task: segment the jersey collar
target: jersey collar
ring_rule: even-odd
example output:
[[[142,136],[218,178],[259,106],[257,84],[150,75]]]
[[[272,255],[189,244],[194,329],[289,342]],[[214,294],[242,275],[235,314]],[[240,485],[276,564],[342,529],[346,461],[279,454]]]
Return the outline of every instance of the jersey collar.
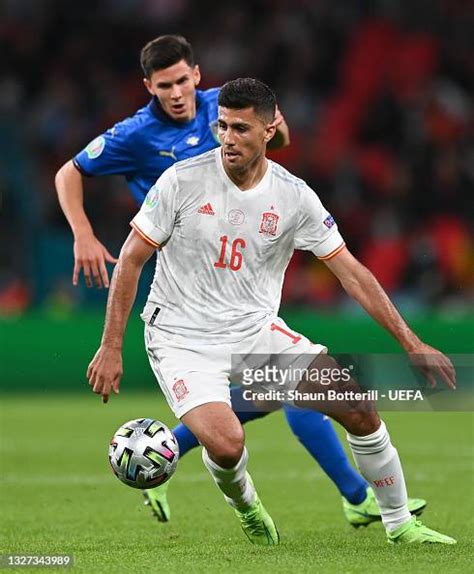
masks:
[[[221,154],[222,150],[221,146],[220,146],[214,150],[218,170],[229,188],[240,194],[244,194],[251,193],[254,195],[259,192],[265,189],[268,181],[271,175],[272,169],[272,161],[267,158],[267,166],[266,171],[262,178],[255,187],[249,189],[244,191],[239,188],[230,178],[227,174],[224,168]]]

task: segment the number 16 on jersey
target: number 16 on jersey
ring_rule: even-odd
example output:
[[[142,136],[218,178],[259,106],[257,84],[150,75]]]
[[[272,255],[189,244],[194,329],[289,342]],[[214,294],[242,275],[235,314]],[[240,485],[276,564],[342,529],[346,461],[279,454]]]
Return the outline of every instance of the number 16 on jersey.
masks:
[[[226,263],[227,247],[229,240],[227,234],[220,237],[221,246],[219,260],[213,264],[215,268],[224,269],[228,267],[233,271],[238,271],[242,267],[243,259],[243,255],[242,251],[246,246],[245,240],[241,238],[237,238],[231,243],[230,256],[228,263]]]

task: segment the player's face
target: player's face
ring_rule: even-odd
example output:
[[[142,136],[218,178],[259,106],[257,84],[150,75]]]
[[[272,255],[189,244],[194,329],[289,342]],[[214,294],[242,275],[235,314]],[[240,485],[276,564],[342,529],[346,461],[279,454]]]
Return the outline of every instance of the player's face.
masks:
[[[174,120],[180,122],[184,122],[192,120],[196,114],[195,90],[200,80],[200,72],[198,66],[190,67],[185,60],[181,61],[167,68],[153,72],[150,79],[145,78],[144,83],[149,93],[157,97],[165,113]]]
[[[268,123],[256,114],[253,108],[234,109],[219,107],[218,128],[218,134],[222,147],[222,154],[224,166],[231,172],[241,172],[249,169],[265,156],[266,146],[275,133],[274,123]]]

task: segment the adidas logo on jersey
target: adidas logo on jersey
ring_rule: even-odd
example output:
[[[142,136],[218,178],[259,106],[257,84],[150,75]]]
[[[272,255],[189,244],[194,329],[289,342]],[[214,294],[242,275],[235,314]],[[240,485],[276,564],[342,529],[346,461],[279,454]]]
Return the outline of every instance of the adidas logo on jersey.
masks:
[[[210,203],[208,203],[199,208],[198,213],[208,215],[215,215],[215,213]]]

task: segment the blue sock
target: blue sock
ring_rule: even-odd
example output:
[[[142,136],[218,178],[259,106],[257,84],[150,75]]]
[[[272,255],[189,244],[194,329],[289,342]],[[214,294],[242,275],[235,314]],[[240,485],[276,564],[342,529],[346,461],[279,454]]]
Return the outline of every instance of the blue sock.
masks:
[[[231,397],[232,407],[240,422],[243,424],[256,419],[261,418],[269,414],[269,412],[257,410],[251,401],[243,399],[243,387],[231,387],[230,391]],[[179,446],[180,458],[190,450],[198,446],[199,442],[193,433],[181,422],[172,431],[175,436]]]
[[[179,454],[181,458],[185,454],[190,450],[198,446],[199,442],[193,433],[182,423],[181,423],[172,430],[178,443],[179,449]]]
[[[343,497],[353,504],[359,504],[365,500],[368,483],[353,468],[348,459],[330,420],[321,413],[314,411],[284,405],[284,412],[288,423],[292,431],[310,454],[319,464],[327,475],[335,484]]]

